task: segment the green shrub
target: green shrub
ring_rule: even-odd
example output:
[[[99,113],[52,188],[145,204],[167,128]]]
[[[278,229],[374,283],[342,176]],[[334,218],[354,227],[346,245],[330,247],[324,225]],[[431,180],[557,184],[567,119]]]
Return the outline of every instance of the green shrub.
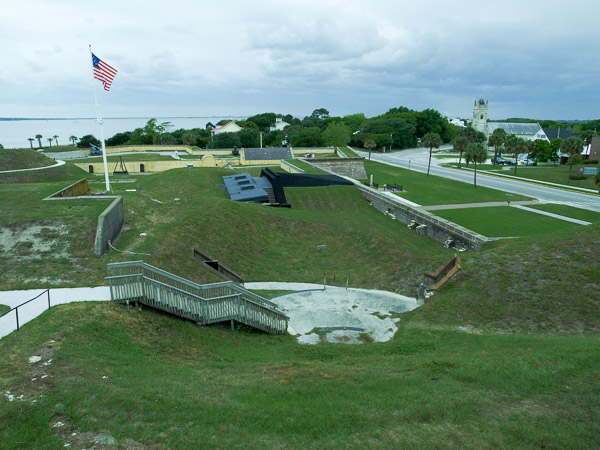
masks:
[[[585,175],[571,175],[571,180],[583,180],[587,179],[587,176]]]
[[[581,163],[586,164],[590,164],[588,165],[595,164],[599,164],[600,161],[596,160],[587,159],[589,160],[585,160]]]

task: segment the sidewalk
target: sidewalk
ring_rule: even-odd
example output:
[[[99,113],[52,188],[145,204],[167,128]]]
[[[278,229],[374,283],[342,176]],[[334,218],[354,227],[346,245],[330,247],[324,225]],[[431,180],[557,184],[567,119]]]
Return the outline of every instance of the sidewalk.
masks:
[[[50,303],[52,307],[61,304],[83,301],[106,301],[110,300],[110,290],[108,286],[99,286],[101,287],[83,288],[62,288],[50,289]],[[48,295],[44,294],[35,300],[20,308],[18,313],[20,326],[36,318],[48,309]],[[6,305],[12,308],[21,304],[35,297],[46,290],[44,289],[35,289],[31,290],[5,291],[0,291],[0,304]],[[0,318],[0,338],[4,337],[17,329],[16,324],[16,315],[14,310],[8,314]]]

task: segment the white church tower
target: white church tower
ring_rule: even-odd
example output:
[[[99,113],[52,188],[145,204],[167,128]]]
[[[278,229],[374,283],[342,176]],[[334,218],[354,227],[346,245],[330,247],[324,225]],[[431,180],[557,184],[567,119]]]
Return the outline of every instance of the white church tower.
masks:
[[[475,100],[473,112],[473,116],[472,127],[476,130],[482,132],[487,135],[487,129],[488,107],[488,102],[482,98],[478,100]]]

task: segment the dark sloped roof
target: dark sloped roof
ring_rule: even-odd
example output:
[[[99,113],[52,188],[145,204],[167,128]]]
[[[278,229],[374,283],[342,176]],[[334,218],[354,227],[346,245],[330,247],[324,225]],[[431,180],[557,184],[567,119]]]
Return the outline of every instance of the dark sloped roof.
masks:
[[[544,131],[549,140],[553,140],[559,137],[562,139],[566,139],[575,135],[568,130],[569,129],[553,128],[543,128]]]
[[[255,178],[247,174],[238,174],[240,175],[227,176],[223,176],[224,183],[231,200],[240,201],[266,202],[268,199],[268,195],[264,188],[271,188],[271,183],[265,178]]]
[[[244,148],[244,155],[246,160],[272,160],[289,159],[293,159],[293,155],[292,151],[289,147],[287,148]]]

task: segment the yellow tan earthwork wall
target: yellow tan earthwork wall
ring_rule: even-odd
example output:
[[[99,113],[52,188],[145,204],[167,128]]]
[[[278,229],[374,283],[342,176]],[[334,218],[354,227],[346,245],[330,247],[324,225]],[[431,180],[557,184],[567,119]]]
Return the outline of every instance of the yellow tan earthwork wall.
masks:
[[[228,161],[217,159],[207,154],[202,160],[184,160],[162,161],[128,161],[124,163],[130,173],[153,172],[160,172],[172,169],[188,167],[223,167]],[[90,172],[89,168],[92,167],[93,173],[104,173],[104,167],[102,162],[96,162],[92,163],[73,163],[87,172]]]

